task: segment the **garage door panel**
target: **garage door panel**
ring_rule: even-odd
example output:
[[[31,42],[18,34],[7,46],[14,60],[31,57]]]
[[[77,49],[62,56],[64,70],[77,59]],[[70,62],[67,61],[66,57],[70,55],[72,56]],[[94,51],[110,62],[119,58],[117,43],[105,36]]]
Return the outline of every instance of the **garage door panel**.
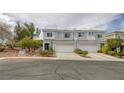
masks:
[[[73,52],[74,50],[74,45],[72,44],[68,44],[64,45],[60,44],[57,44],[55,48],[55,51],[58,52]]]
[[[83,50],[93,53],[92,52],[96,53],[98,51],[99,47],[98,45],[79,45],[79,47],[82,51]]]

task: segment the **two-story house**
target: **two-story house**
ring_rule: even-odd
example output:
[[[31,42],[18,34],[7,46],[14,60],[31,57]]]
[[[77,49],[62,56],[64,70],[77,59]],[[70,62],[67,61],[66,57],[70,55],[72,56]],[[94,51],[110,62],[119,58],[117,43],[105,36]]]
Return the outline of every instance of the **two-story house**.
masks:
[[[43,50],[48,50],[51,46],[55,52],[72,52],[77,48],[81,48],[79,49],[85,50],[89,52],[97,52],[100,48],[101,44],[105,43],[104,42],[103,38],[105,31],[101,30],[70,30],[54,29],[45,29],[41,30],[43,31]]]

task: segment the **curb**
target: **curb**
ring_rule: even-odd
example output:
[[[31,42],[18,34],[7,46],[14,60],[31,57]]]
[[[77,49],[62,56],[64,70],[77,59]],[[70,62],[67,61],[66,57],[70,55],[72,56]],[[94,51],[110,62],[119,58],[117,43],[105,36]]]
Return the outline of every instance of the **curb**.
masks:
[[[0,60],[3,60],[7,58],[5,58],[0,58]]]
[[[52,57],[54,58],[46,57],[1,57],[0,60],[9,59],[53,59],[51,60],[56,59],[58,58]]]
[[[113,62],[124,62],[124,60],[123,59],[119,60],[106,60],[94,59],[79,59],[81,60],[77,59],[59,59],[57,60],[62,60],[69,61],[67,60],[72,61],[95,61],[106,62],[104,61]]]
[[[105,60],[91,59],[61,59],[54,57],[1,57],[0,60],[13,59],[40,59],[53,60],[59,60],[72,61],[105,61],[118,62],[124,62],[124,60],[123,59],[117,60]]]

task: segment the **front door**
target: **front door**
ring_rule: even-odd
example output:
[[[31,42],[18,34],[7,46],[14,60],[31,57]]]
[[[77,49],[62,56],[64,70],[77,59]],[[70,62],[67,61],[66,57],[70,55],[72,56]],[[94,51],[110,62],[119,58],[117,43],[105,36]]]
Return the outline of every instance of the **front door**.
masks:
[[[45,50],[49,50],[49,43],[45,43]]]
[[[122,45],[121,48],[121,52],[124,52],[124,45]]]

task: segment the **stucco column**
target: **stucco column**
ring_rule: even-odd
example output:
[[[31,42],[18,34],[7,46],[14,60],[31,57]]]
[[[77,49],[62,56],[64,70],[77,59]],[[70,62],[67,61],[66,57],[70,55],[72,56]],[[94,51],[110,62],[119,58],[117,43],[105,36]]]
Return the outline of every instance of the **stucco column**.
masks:
[[[78,49],[78,41],[77,43],[78,39],[76,35],[75,33],[74,39],[75,43],[74,42],[75,46],[74,44],[76,50],[77,47]]]
[[[42,48],[44,52],[45,48],[45,45],[44,44],[45,44],[43,39],[43,46]]]

